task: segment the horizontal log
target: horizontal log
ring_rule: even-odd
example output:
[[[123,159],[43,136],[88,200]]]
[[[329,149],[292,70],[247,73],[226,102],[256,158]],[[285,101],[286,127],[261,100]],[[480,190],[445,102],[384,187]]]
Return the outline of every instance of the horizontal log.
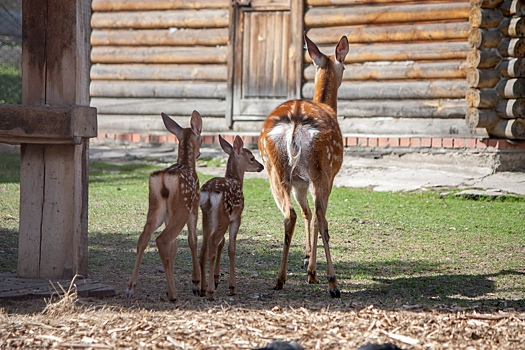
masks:
[[[112,64],[94,64],[91,66],[90,77],[93,80],[163,80],[176,81],[180,80],[205,81],[221,81],[225,82],[227,79],[227,64],[208,64],[204,65],[192,64],[120,64],[116,65]]]
[[[471,5],[465,2],[453,2],[455,3],[419,4],[373,6],[324,7],[313,7],[307,10],[304,17],[305,28],[356,25],[368,24],[395,23],[407,22],[411,23],[427,21],[454,20],[467,19]]]
[[[477,7],[473,7],[469,14],[469,22],[471,27],[486,28],[496,28],[504,18],[500,10],[496,8],[494,9],[486,9]]]
[[[432,60],[465,59],[469,51],[469,47],[467,42],[430,42],[426,43],[388,44],[352,45],[349,52],[346,57],[345,63],[371,62],[374,61],[407,61]],[[335,45],[319,45],[320,50],[326,54],[333,54]],[[307,53],[304,54],[304,62],[310,63],[311,59]]]
[[[92,31],[91,42],[91,46],[195,46],[199,45],[206,46],[222,46],[228,44],[228,28],[192,29],[184,29],[172,28],[170,29],[123,30],[119,29],[112,29],[108,30],[98,29]]]
[[[467,38],[470,28],[469,24],[465,22],[451,22],[449,23],[436,23],[412,25],[388,25],[376,26],[372,25],[312,28],[307,32],[309,38],[317,44],[327,44],[336,45],[338,38],[334,33],[340,33],[340,35],[346,35],[350,43],[362,43],[403,41],[448,40],[463,39]]]
[[[511,79],[503,79],[497,84],[496,89],[501,98],[508,99],[525,98],[525,78],[513,78]]]
[[[142,0],[92,0],[92,8],[94,12],[103,11],[139,11],[162,10],[189,9],[204,9],[217,8],[228,9],[232,2],[228,0],[172,0],[168,1],[162,0],[150,0],[146,1]]]
[[[491,88],[495,86],[500,80],[500,76],[498,71],[494,69],[470,69],[467,73],[466,79],[469,87],[476,88]]]
[[[497,49],[483,49],[479,50],[477,49],[473,49],[468,52],[466,59],[467,65],[472,68],[486,69],[490,68],[494,68],[500,61],[501,57]]]
[[[413,3],[413,0],[305,0],[305,6],[313,6],[311,7],[320,6],[343,6],[364,5],[373,5],[389,3],[389,4],[396,3]],[[429,0],[423,1],[417,1],[421,3]]]
[[[215,82],[203,83],[205,82],[184,82],[162,81],[104,81],[99,80],[91,82],[90,89],[90,97],[111,97],[134,98],[172,98],[177,99],[188,98],[190,99],[201,98],[226,99],[227,86],[226,82],[221,83]]]
[[[525,37],[525,18],[521,17],[516,17],[514,18],[505,18],[498,27],[498,29],[502,34],[503,36],[508,37],[514,37],[516,38],[521,37]]]
[[[354,118],[365,117],[382,117],[405,118],[459,118],[463,121],[467,108],[464,98],[455,100],[449,99],[437,99],[435,100],[339,100],[338,105],[338,115]]]
[[[362,136],[377,137],[452,137],[456,138],[478,136],[482,137],[487,135],[485,129],[477,129],[472,131],[467,127],[464,117],[455,119],[407,118],[376,117],[378,118],[345,118],[338,121],[343,134],[348,137]]]
[[[50,107],[10,105],[4,104],[0,106],[0,142],[17,143],[79,143],[82,138],[89,138],[97,136],[97,111],[94,107],[76,105],[61,107]]]
[[[465,98],[468,106],[470,107],[483,108],[495,108],[500,101],[500,97],[495,89],[468,89],[466,92]]]
[[[497,113],[500,118],[507,119],[525,118],[525,98],[518,99],[509,99],[501,100],[498,104],[496,110]]]
[[[178,10],[170,11],[124,12],[96,12],[92,14],[91,21],[92,28],[126,28],[147,29],[172,28],[212,28],[227,27],[229,23],[229,10]]]
[[[174,63],[179,64],[193,64],[197,63],[208,64],[227,63],[228,49],[226,46],[214,47],[144,47],[107,47],[93,47],[91,53],[91,63],[110,63],[114,64],[129,63],[155,63],[170,64]]]
[[[341,85],[339,89],[338,96],[339,100],[379,100],[388,99],[395,100],[418,99],[455,99],[464,98],[467,87],[465,80],[461,79],[459,80],[445,80],[423,81],[394,81],[346,82]],[[312,82],[304,84],[302,91],[304,98],[313,99],[315,84]]]
[[[98,126],[100,134],[119,134],[134,133],[141,134],[164,135],[168,134],[160,116],[160,112],[153,115],[141,115],[121,114],[117,115],[107,114],[98,114]],[[196,108],[201,114],[203,121],[203,135],[213,133],[230,131],[225,119],[224,115],[220,116],[211,116],[203,112],[203,110]],[[176,121],[179,125],[188,126],[188,118],[191,113],[186,110],[182,110],[170,114],[170,117]]]
[[[525,77],[525,58],[505,58],[500,61],[496,68],[501,76],[507,78]]]
[[[494,137],[510,139],[519,139],[521,140],[525,139],[525,119],[509,119],[507,120],[501,120],[492,128],[488,129],[489,134]]]
[[[470,4],[475,7],[486,8],[496,8],[505,0],[470,0]]]
[[[343,81],[352,80],[393,80],[416,79],[466,79],[467,68],[464,60],[448,60],[446,61],[424,62],[404,61],[406,62],[370,62],[350,64],[345,64],[345,70],[343,76]],[[304,78],[308,81],[313,81],[315,76],[315,67],[311,64],[304,69]]]
[[[521,17],[525,15],[525,2],[524,4],[522,0],[506,0],[501,4],[500,9],[502,13],[506,16],[514,16]]]
[[[485,128],[492,127],[499,122],[500,119],[496,113],[494,109],[480,109],[472,107],[468,109],[465,118],[466,123],[468,128],[472,129],[477,128]]]
[[[202,115],[213,116],[224,116],[226,111],[226,101],[222,99],[188,99],[178,100],[162,98],[109,98],[95,97],[91,99],[91,105],[97,107],[98,113],[103,114],[119,114],[140,115],[157,114],[161,112],[176,115],[191,115],[193,110],[198,110]]]
[[[497,47],[502,39],[502,34],[495,28],[488,29],[476,28],[475,27],[471,29],[468,37],[468,41],[471,48],[477,48],[475,49],[486,48],[493,48]]]
[[[501,56],[506,57],[525,57],[525,38],[504,38],[498,47],[498,50]]]

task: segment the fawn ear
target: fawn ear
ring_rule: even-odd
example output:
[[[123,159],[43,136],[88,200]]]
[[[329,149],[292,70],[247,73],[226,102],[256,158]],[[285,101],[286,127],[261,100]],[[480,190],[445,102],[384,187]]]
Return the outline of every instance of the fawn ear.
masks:
[[[221,147],[224,151],[226,153],[229,155],[233,152],[233,149],[231,145],[220,135],[219,136],[219,142],[221,146]]]
[[[244,144],[241,137],[238,135],[237,134],[234,140],[233,148],[235,152],[237,155],[241,154]]]
[[[304,33],[304,39],[305,39],[309,55],[312,59],[314,63],[317,67],[323,67],[325,62],[326,56],[322,53],[320,51],[315,43],[313,43]]]
[[[161,114],[164,124],[168,131],[172,132],[171,133],[176,135],[179,140],[181,140],[182,136],[183,128],[166,114],[165,113],[161,113]]]
[[[343,36],[336,47],[335,52],[335,56],[338,62],[343,63],[345,58],[349,51],[349,45],[348,40],[346,36]]]
[[[191,128],[195,134],[200,135],[202,131],[202,119],[200,114],[195,110],[194,110],[191,117],[190,122]]]

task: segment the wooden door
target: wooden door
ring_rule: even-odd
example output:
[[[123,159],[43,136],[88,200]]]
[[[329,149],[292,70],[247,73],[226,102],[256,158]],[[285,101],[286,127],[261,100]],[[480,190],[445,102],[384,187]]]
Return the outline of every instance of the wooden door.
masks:
[[[229,96],[227,116],[230,126],[237,121],[246,121],[263,120],[276,106],[287,100],[300,97],[303,54],[302,41],[303,21],[303,1],[295,0],[233,0],[230,24],[230,41],[232,45],[232,54],[230,62],[229,86],[231,90]]]

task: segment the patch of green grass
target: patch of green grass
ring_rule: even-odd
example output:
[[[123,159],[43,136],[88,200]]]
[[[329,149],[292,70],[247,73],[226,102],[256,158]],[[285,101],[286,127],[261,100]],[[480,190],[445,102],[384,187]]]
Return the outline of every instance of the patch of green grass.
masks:
[[[21,104],[22,69],[18,66],[10,65],[0,64],[0,103],[11,104]]]
[[[499,200],[475,200],[430,192],[414,193],[395,193],[375,192],[364,189],[334,188],[330,200],[328,213],[331,253],[344,298],[358,302],[389,306],[411,304],[419,304],[435,307],[458,305],[468,307],[499,307],[503,305],[518,308],[525,308],[525,271],[523,267],[525,252],[525,202],[522,197]],[[91,277],[123,289],[134,265],[136,242],[145,222],[148,203],[148,177],[150,172],[162,168],[153,163],[118,165],[97,162],[90,165],[89,208],[89,260]],[[272,286],[281,257],[283,242],[283,218],[275,204],[267,181],[263,179],[246,179],[245,184],[245,209],[237,243],[237,273],[240,295],[266,294]],[[308,285],[303,267],[304,224],[297,205],[298,220],[290,251],[287,282],[279,297],[292,299],[327,298],[326,263],[322,242],[319,238],[318,259],[319,285]],[[0,158],[6,166],[0,169],[0,245],[3,249],[16,249],[19,187],[16,176],[18,165],[15,158]],[[143,258],[140,286],[150,292],[164,290],[165,281],[153,237]],[[176,264],[179,287],[190,290],[190,252],[184,230],[177,240],[179,249]],[[16,265],[16,254],[0,254],[1,270],[12,270]],[[227,245],[222,253],[222,284],[227,283],[228,267]],[[200,175],[201,184],[211,177]],[[225,294],[228,287],[220,286],[220,293]]]

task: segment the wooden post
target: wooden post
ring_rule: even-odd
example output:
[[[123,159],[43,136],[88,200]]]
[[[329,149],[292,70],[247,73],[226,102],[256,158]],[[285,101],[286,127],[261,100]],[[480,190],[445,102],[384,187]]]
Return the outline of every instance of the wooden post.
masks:
[[[87,277],[87,223],[88,183],[87,179],[88,155],[88,137],[79,137],[70,144],[53,144],[52,139],[48,144],[21,143],[20,222],[18,276],[30,278],[70,278],[77,274]],[[22,104],[33,106],[48,105],[52,107],[78,105],[89,106],[89,70],[90,2],[79,0],[23,0],[23,46],[22,67],[23,81]]]

